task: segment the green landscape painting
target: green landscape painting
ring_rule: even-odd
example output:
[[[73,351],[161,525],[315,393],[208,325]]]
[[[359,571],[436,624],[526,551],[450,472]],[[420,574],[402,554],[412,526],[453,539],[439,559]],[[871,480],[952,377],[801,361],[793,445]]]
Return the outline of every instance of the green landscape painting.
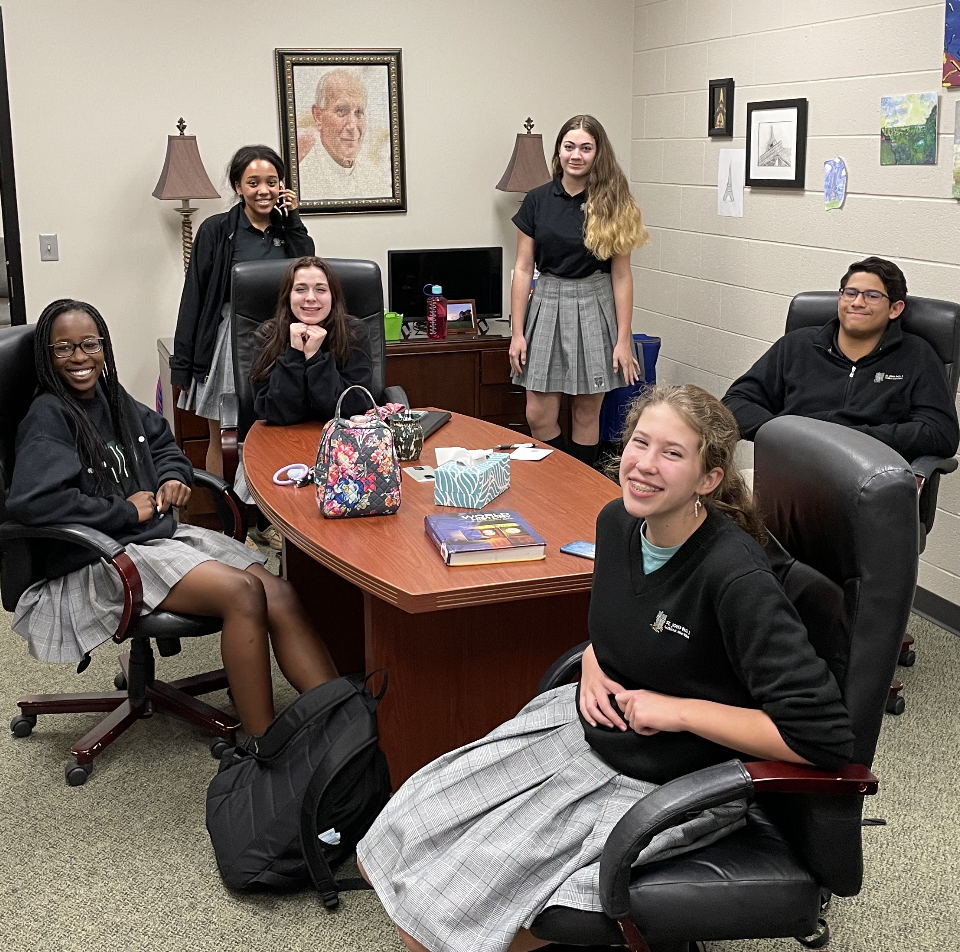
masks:
[[[899,95],[881,98],[881,131],[880,165],[908,165],[937,164],[937,133],[938,97],[935,92]]]

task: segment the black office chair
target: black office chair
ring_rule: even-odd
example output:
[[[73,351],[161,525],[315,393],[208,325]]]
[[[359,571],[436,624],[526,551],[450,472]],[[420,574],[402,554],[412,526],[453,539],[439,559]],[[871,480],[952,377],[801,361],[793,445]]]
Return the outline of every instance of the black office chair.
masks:
[[[285,258],[239,263],[233,267],[231,280],[232,340],[236,394],[226,394],[221,399],[221,430],[225,478],[232,483],[239,461],[238,447],[257,418],[254,409],[254,393],[249,376],[259,345],[256,334],[261,324],[272,316],[276,308],[281,280],[291,262]],[[405,392],[399,387],[385,387],[385,341],[383,325],[383,299],[381,273],[378,265],[372,260],[326,258],[340,279],[348,313],[360,319],[367,326],[373,365],[373,397],[380,403],[394,402],[409,405]]]
[[[942,362],[951,393],[956,396],[960,379],[960,305],[951,302],[908,295],[900,320],[904,331],[921,337],[931,345]],[[919,551],[923,553],[927,536],[933,528],[937,507],[937,496],[941,475],[954,472],[959,464],[957,458],[942,459],[932,456],[924,456],[910,462],[918,482],[920,530]],[[784,333],[806,327],[820,327],[837,317],[837,291],[814,291],[797,294],[789,305]],[[888,702],[888,713],[899,714],[903,712],[905,703],[901,695],[903,684],[896,679],[891,687]],[[907,633],[903,639],[899,662],[902,666],[911,666],[915,663],[914,638]]]
[[[124,613],[113,639],[116,643],[130,642],[130,650],[119,657],[122,671],[115,680],[116,691],[100,693],[25,695],[17,701],[20,712],[10,723],[15,737],[30,736],[40,714],[109,712],[108,716],[72,746],[75,761],[65,766],[66,781],[73,786],[84,784],[93,768],[93,758],[139,719],[160,711],[188,721],[213,737],[210,746],[215,758],[233,744],[235,731],[241,726],[237,718],[198,700],[196,696],[228,687],[223,669],[167,683],[156,679],[151,639],[155,640],[160,655],[169,656],[180,652],[180,639],[217,633],[223,628],[220,618],[153,612],[141,616],[142,590],[139,573],[121,545],[97,530],[80,525],[25,526],[8,519],[5,506],[14,467],[16,431],[33,398],[37,384],[34,368],[34,324],[0,330],[0,592],[4,609],[12,613],[25,589],[42,578],[42,550],[47,540],[74,543],[110,562],[119,574],[125,593]],[[216,510],[227,532],[240,540],[244,537],[238,500],[224,481],[199,469],[195,474],[195,485],[210,488]]]
[[[811,948],[823,948],[830,935],[821,911],[831,892],[846,897],[860,892],[863,876],[861,825],[862,796],[876,792],[877,779],[870,773],[890,681],[911,604],[919,561],[916,545],[890,545],[891,537],[914,543],[918,533],[915,478],[895,451],[860,432],[822,421],[784,416],[762,426],[755,440],[755,482],[767,527],[782,544],[771,542],[771,563],[810,632],[811,642],[837,676],[856,738],[852,765],[834,773],[779,762],[723,763],[674,780],[641,799],[613,829],[600,860],[600,888],[604,914],[554,906],[543,911],[532,924],[533,935],[546,940],[577,945],[626,944],[635,952],[686,952],[700,941],[794,936]],[[693,812],[744,797],[756,797],[745,827],[702,849],[635,868],[630,865],[655,834]],[[559,660],[541,682],[540,691],[565,683],[578,671],[582,645]]]

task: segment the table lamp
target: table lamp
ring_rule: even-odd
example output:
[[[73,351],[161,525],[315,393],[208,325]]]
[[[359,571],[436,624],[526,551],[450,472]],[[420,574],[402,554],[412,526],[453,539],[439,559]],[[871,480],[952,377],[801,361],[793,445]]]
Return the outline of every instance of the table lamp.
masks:
[[[182,236],[184,271],[188,267],[191,255],[193,240],[191,216],[197,209],[189,205],[189,199],[203,199],[220,198],[219,193],[210,181],[201,160],[195,136],[185,136],[186,123],[181,116],[177,124],[179,135],[169,135],[164,165],[153,196],[162,200],[181,200],[181,205],[177,210],[182,218]]]
[[[496,188],[501,191],[516,192],[527,192],[550,181],[552,177],[545,162],[541,135],[532,133],[534,123],[529,116],[524,125],[527,134],[518,133],[513,153],[506,169]]]

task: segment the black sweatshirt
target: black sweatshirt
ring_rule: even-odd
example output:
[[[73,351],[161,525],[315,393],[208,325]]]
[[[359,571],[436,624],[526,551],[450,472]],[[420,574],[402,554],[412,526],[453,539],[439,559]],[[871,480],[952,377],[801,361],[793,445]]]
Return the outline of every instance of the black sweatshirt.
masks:
[[[324,345],[308,360],[302,351],[290,346],[277,360],[267,380],[255,385],[255,411],[258,417],[276,425],[290,425],[311,420],[327,421],[334,417],[339,396],[351,385],[361,385],[370,391],[375,401],[380,395],[372,392],[373,368],[369,350],[369,336],[366,326],[358,320],[349,317],[354,337],[346,363],[341,367]],[[353,391],[345,398],[340,415],[347,417],[371,409],[371,404],[361,392]]]
[[[783,336],[742,376],[731,385],[722,400],[735,416],[743,438],[751,441],[762,424],[775,417],[789,414],[825,420],[854,428],[884,442],[910,462],[926,454],[947,459],[957,451],[960,434],[955,403],[946,380],[944,366],[931,346],[920,337],[902,331],[899,318],[890,322],[875,350],[854,363],[837,347],[838,318],[821,327],[799,329]]]
[[[641,521],[629,515],[619,499],[603,508],[597,520],[597,548],[589,617],[590,637],[600,666],[607,675],[627,689],[649,689],[673,696],[703,699],[737,707],[765,710],[778,728],[786,744],[799,755],[822,768],[833,769],[847,763],[852,753],[853,737],[838,685],[825,662],[816,655],[803,625],[773,573],[761,547],[729,519],[715,510],[667,563],[649,575],[643,573],[640,534]],[[729,749],[688,732],[662,732],[647,736],[588,724],[581,716],[587,742],[611,766],[630,776],[661,783],[694,770],[737,757],[750,761],[759,758]]]
[[[185,277],[174,340],[174,353],[171,359],[171,381],[174,386],[189,390],[192,379],[203,380],[209,374],[223,305],[229,299],[234,237],[239,224],[242,203],[237,203],[227,212],[208,217],[200,225],[193,245],[190,262]],[[315,245],[295,209],[284,216],[275,210],[271,214],[271,225],[282,230],[285,252],[288,258],[315,254]]]
[[[156,514],[147,522],[139,524],[136,506],[125,498],[139,490],[156,492],[162,483],[172,479],[192,485],[193,467],[178,447],[165,419],[154,411],[128,397],[133,410],[130,423],[145,485],[137,486],[132,477],[132,465],[125,474],[120,456],[113,474],[117,483],[115,493],[108,496],[97,495],[91,470],[82,466],[78,452],[76,429],[59,397],[45,392],[35,398],[17,431],[15,466],[6,507],[10,516],[22,523],[35,526],[76,523],[97,529],[124,545],[173,536],[176,526],[170,510],[161,517]],[[98,556],[68,543],[49,543],[44,570],[48,578],[56,578],[97,560]],[[105,395],[98,384],[95,399],[81,402],[95,427],[108,444],[116,440]]]

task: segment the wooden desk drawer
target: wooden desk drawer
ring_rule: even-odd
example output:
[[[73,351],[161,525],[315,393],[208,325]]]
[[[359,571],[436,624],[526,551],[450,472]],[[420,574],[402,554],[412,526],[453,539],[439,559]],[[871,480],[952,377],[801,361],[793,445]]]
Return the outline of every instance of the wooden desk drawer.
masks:
[[[522,420],[525,418],[526,390],[510,383],[486,385],[480,386],[480,417],[485,418],[506,414],[510,414]]]
[[[480,372],[480,379],[481,385],[496,384],[509,384],[511,380],[509,357],[507,349],[501,350],[488,350],[481,353]]]

